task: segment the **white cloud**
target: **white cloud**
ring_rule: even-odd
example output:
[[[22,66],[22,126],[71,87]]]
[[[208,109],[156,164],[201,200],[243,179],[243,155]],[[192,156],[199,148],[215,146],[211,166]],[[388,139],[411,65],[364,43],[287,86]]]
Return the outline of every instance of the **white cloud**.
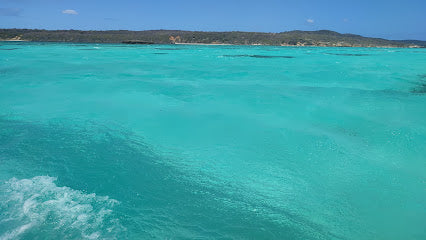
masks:
[[[68,10],[63,10],[62,12],[63,14],[78,15],[78,12],[74,10],[70,9],[66,9]]]
[[[313,19],[307,19],[306,22],[311,24],[315,22],[314,21]]]

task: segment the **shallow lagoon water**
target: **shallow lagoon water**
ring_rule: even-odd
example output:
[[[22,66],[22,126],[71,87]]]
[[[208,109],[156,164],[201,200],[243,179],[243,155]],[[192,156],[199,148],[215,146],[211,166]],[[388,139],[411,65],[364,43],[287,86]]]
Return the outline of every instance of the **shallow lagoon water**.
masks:
[[[424,205],[426,201],[426,96],[424,91],[426,68],[426,49],[339,48],[242,46],[185,46],[41,43],[2,43],[0,55],[0,239],[243,239],[424,239],[426,216]]]

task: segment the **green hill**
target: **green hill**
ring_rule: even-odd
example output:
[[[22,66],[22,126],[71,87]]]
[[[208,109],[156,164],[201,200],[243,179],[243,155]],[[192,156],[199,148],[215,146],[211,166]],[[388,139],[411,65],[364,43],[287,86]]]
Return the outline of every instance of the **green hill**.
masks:
[[[247,32],[213,32],[191,31],[167,30],[129,31],[125,30],[103,31],[58,30],[18,29],[0,29],[0,40],[17,40],[55,42],[79,42],[102,43],[136,43],[145,44],[150,43],[163,44],[178,43],[223,44],[250,45],[271,45],[294,46],[326,46],[349,47],[420,47],[422,41],[395,41],[377,38],[370,38],[352,34],[342,34],[332,31],[325,30],[315,31],[293,31],[277,33]]]

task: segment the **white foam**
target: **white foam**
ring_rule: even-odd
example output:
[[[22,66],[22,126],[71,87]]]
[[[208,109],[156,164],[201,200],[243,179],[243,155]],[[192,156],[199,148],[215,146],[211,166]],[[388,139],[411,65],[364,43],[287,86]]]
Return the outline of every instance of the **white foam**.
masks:
[[[15,239],[21,235],[37,228],[42,228],[48,231],[53,231],[57,234],[80,235],[75,237],[83,239],[115,238],[115,233],[123,230],[118,220],[112,217],[113,213],[112,208],[119,202],[106,196],[96,196],[96,194],[86,194],[80,191],[72,189],[68,187],[59,187],[55,184],[56,178],[45,176],[37,176],[30,179],[24,179],[20,180],[13,178],[9,180],[0,186],[0,209],[3,219],[0,223],[0,240]],[[1,231],[7,229],[5,233]]]

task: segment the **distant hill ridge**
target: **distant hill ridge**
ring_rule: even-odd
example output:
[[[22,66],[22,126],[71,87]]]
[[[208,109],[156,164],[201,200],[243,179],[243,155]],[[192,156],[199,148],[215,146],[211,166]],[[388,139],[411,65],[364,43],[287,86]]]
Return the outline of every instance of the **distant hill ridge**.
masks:
[[[0,29],[0,40],[13,40],[57,42],[75,42],[98,43],[107,43],[160,44],[223,44],[246,45],[268,45],[291,46],[317,46],[350,47],[426,47],[426,41],[408,40],[403,40],[399,41],[365,37],[353,34],[343,34],[336,32],[327,30],[311,31],[302,31],[298,30],[278,33],[248,32],[230,31],[232,32],[214,32],[192,31],[170,30],[156,30],[136,31],[120,30],[98,31],[62,30],[17,29]]]

